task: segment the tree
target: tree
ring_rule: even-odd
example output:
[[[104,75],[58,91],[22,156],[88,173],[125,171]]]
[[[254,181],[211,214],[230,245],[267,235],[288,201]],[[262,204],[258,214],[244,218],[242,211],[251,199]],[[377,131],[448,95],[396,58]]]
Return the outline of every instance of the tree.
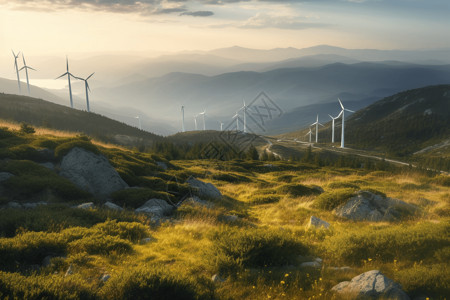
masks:
[[[35,129],[30,125],[26,123],[21,123],[20,132],[28,134],[32,134],[35,133]]]
[[[252,145],[251,145],[246,153],[246,159],[249,160],[257,160],[259,159],[259,155],[257,149]]]

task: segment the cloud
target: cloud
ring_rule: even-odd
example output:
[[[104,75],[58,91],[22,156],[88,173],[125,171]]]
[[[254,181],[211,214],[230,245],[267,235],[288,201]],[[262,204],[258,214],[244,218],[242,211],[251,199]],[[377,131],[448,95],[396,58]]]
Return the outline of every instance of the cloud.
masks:
[[[274,15],[267,14],[263,13],[259,13],[244,22],[237,25],[237,27],[241,28],[258,29],[267,28],[290,29],[295,30],[313,28],[324,27],[329,26],[328,24],[311,22],[307,22],[299,20],[299,17],[290,16]]]
[[[184,12],[183,12],[179,15],[181,16],[185,15],[197,17],[206,17],[214,15],[214,12],[210,11],[196,11],[192,12],[190,11],[186,11]]]

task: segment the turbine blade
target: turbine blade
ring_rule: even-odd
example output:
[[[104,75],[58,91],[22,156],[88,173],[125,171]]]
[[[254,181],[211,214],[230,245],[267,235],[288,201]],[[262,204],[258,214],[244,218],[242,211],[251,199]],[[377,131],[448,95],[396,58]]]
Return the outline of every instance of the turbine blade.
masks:
[[[89,92],[91,92],[89,85],[86,80],[85,84],[86,82],[86,86]]]
[[[87,81],[91,76],[92,76],[96,73],[95,72],[93,73],[86,78]]]
[[[328,114],[331,119],[335,119],[330,115]]]
[[[342,109],[341,111],[337,117],[334,119],[337,119],[342,115],[343,111]]]
[[[25,66],[24,66],[18,70],[20,71],[25,68],[27,67]]]
[[[338,97],[338,100],[342,109],[344,109],[344,107],[340,99]]]
[[[63,74],[56,78],[55,79],[55,80],[60,78],[68,74],[67,72]]]
[[[22,53],[23,62],[24,66],[26,66],[25,57],[24,59],[24,54]]]
[[[317,124],[324,127],[324,125],[320,123]]]
[[[31,67],[27,66],[27,68],[32,70],[37,71],[37,70]]]
[[[68,73],[69,71],[68,58],[66,54],[66,67]]]
[[[354,112],[352,113],[356,112],[348,109],[344,109],[349,112]]]

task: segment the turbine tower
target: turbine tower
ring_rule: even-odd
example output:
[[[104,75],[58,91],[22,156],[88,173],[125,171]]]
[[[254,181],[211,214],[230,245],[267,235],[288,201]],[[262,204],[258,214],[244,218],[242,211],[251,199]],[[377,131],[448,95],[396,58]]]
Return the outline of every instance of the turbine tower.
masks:
[[[138,119],[139,123],[139,129],[142,130],[141,121],[140,116],[137,116],[134,118]]]
[[[236,119],[236,131],[239,131],[239,115],[237,111],[236,113],[232,118],[232,119]]]
[[[244,115],[243,122],[243,132],[246,133],[247,131],[246,126],[247,128],[246,118],[247,110],[248,108],[245,103],[245,100],[243,100],[243,107],[242,107],[237,111],[243,110]]]
[[[339,118],[341,116],[342,112],[340,112],[340,114],[336,117],[332,117],[330,114],[329,116],[332,120],[332,143],[336,142],[335,141],[335,120]]]
[[[185,132],[185,126],[184,122],[185,124],[184,117],[184,106],[181,106],[182,118],[182,132]]]
[[[74,77],[77,79],[81,80],[85,82],[86,101],[87,105],[87,112],[90,112],[89,99],[88,92],[90,92],[90,88],[88,82],[88,81],[92,75],[93,76],[95,72],[94,72],[85,79],[78,77]]]
[[[352,112],[354,113],[354,111],[344,108],[344,107],[340,99],[338,98],[339,103],[342,109],[341,111],[342,117],[342,123],[341,140],[341,148],[343,148],[345,147],[344,138],[344,127],[345,115],[345,111]]]
[[[318,143],[318,127],[319,125],[324,126],[323,124],[319,123],[318,116],[317,114],[317,117],[316,122],[310,125],[311,126],[315,125],[316,127],[315,133],[316,137],[316,141],[314,142]]]
[[[198,115],[202,115],[203,117],[203,129],[205,132],[206,128],[205,118],[206,116],[206,108],[204,111],[198,114]]]
[[[30,95],[30,88],[29,84],[28,69],[30,69],[36,71],[35,69],[26,65],[25,59],[22,51],[23,64],[24,64],[22,68],[18,71],[22,71],[20,70],[25,69],[27,83],[28,95]]]
[[[195,129],[197,132],[198,129],[197,124],[197,120],[198,114],[194,116]]]
[[[73,100],[72,95],[71,82],[70,78],[71,76],[75,78],[77,78],[74,75],[69,72],[69,70],[68,59],[66,55],[66,64],[67,72],[63,74],[56,78],[57,79],[58,79],[66,75],[67,75],[68,79],[69,90],[70,98],[70,103],[72,109],[73,107]]]
[[[309,131],[305,136],[309,135],[309,143],[311,143],[312,131],[310,127],[309,130]]]
[[[15,54],[13,50],[12,49],[12,53],[14,57],[15,61],[14,66],[16,71],[18,84],[19,92],[20,95],[21,93],[21,85],[19,72],[17,60],[20,54],[20,52],[17,53],[17,55]]]

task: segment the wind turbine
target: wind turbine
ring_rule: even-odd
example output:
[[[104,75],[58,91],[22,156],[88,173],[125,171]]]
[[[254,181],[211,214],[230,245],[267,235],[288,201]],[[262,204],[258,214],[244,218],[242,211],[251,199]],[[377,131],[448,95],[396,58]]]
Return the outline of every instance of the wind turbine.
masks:
[[[311,141],[312,131],[310,127],[309,130],[309,131],[305,136],[309,135],[309,143],[311,143]]]
[[[204,111],[198,114],[198,115],[202,115],[203,117],[203,129],[205,132],[206,128],[205,118],[206,114],[206,108]]]
[[[19,89],[19,93],[21,93],[21,85],[19,72],[17,60],[20,54],[20,52],[16,53],[18,54],[16,55],[13,50],[11,50],[15,60],[14,66],[16,71],[18,84]]]
[[[219,122],[220,124],[220,131],[223,131],[223,127],[224,123],[223,122]]]
[[[185,132],[184,116],[184,106],[181,106],[182,118],[182,132]]]
[[[236,131],[239,131],[239,114],[237,111],[236,113],[232,118],[232,119],[236,119]]]
[[[344,131],[345,111],[352,112],[354,113],[354,111],[344,108],[344,107],[340,99],[338,98],[339,103],[342,109],[341,111],[342,117],[342,123],[341,140],[341,148],[344,148]]]
[[[335,120],[339,118],[341,116],[342,112],[342,110],[339,115],[336,117],[332,117],[330,114],[329,116],[332,120],[332,143],[334,143],[335,139]]]
[[[197,121],[198,114],[194,116],[195,130],[198,130]]]
[[[90,112],[89,99],[88,92],[90,92],[90,88],[88,83],[88,79],[89,80],[91,76],[93,76],[95,72],[94,72],[85,79],[78,77],[74,77],[77,79],[81,80],[85,82],[86,99],[87,107],[87,111]]]
[[[243,110],[244,115],[243,122],[244,123],[243,125],[244,129],[243,127],[243,132],[246,133],[246,126],[247,128],[246,120],[246,116],[248,107],[246,106],[245,101],[243,98],[243,107],[242,107],[237,111]]]
[[[22,71],[20,70],[25,69],[27,83],[28,95],[30,95],[30,88],[29,84],[28,69],[30,69],[36,71],[35,69],[26,65],[25,59],[22,51],[23,64],[25,65],[18,71]]]
[[[318,127],[319,125],[324,126],[323,124],[319,123],[318,118],[318,114],[317,117],[316,122],[310,125],[311,126],[315,125],[316,127],[315,133],[316,135],[316,144],[318,141]]]
[[[139,123],[139,129],[142,130],[141,121],[140,116],[137,116],[134,118],[138,119]]]
[[[67,72],[63,74],[56,78],[57,79],[58,79],[66,75],[67,75],[68,79],[69,90],[70,98],[70,103],[72,109],[73,107],[73,101],[72,94],[71,83],[70,76],[71,76],[75,78],[77,77],[75,76],[69,72],[69,70],[68,59],[66,55],[66,64]]]

